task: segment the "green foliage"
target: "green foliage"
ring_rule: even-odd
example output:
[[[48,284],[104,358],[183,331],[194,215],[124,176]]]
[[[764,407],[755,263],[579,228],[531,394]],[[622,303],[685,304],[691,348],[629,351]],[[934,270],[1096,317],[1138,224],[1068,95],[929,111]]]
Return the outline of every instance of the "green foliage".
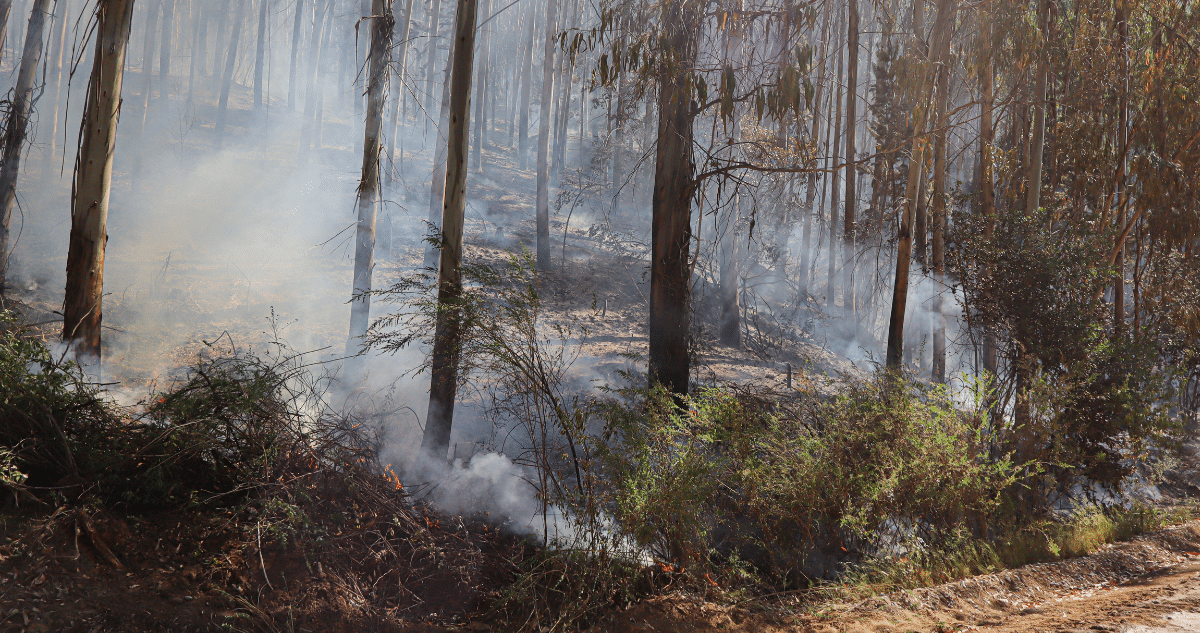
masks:
[[[1011,395],[996,406],[1001,412],[1011,403],[1012,413],[997,425],[996,445],[1012,448],[1019,459],[1043,464],[1045,473],[1027,500],[1039,504],[1049,490],[1064,490],[1081,478],[1115,489],[1137,464],[1130,458],[1170,440],[1178,424],[1160,406],[1173,397],[1175,367],[1162,364],[1162,342],[1139,332],[1114,334],[1111,308],[1102,297],[1113,272],[1103,263],[1112,236],[1092,233],[1087,227],[1068,225],[1052,228],[1047,221],[1048,209],[1032,216],[1011,214],[991,237],[986,237],[978,219],[966,219],[956,233],[957,248],[955,259],[973,325],[1008,343],[1003,347],[1010,373],[1002,378],[1001,393]]]
[[[841,550],[849,561],[879,555],[904,543],[940,544],[960,541],[965,533],[982,536],[1003,511],[1005,495],[1018,482],[1018,467],[1005,456],[990,457],[986,416],[959,412],[945,391],[910,383],[886,389],[882,381],[852,383],[838,398],[827,400],[808,394],[790,407],[777,408],[764,400],[724,390],[706,390],[678,407],[664,391],[626,391],[639,400],[633,409],[614,404],[605,413],[612,443],[603,456],[612,486],[610,505],[619,524],[635,539],[660,558],[703,573],[716,560],[713,536],[718,529],[734,532],[732,549],[759,555],[760,569],[786,581],[818,551]]]
[[[27,476],[26,487],[35,492],[46,487],[61,494],[92,498],[133,509],[213,501],[234,502],[285,472],[340,465],[361,459],[368,438],[339,418],[301,416],[303,390],[293,389],[299,376],[297,358],[286,354],[276,358],[238,353],[215,353],[198,359],[181,383],[162,393],[153,395],[144,407],[126,409],[106,400],[75,364],[54,358],[46,344],[16,324],[15,318],[6,313],[3,321],[8,327],[0,336],[0,450],[6,482]]]

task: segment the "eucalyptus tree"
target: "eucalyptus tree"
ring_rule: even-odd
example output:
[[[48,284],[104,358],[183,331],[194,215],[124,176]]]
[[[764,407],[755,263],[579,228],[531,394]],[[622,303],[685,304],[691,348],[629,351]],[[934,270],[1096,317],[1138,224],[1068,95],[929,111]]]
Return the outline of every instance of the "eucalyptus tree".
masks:
[[[30,115],[33,108],[35,83],[43,49],[43,38],[49,0],[35,0],[31,11],[16,83],[14,88],[5,122],[3,136],[3,152],[0,161],[0,299],[3,298],[9,258],[9,238],[12,217],[16,207],[17,187],[22,155],[28,133]]]
[[[72,198],[71,227],[67,259],[63,341],[73,345],[76,357],[86,363],[99,363],[102,315],[104,256],[108,236],[106,230],[126,48],[129,39],[134,0],[97,0],[94,60],[86,94],[79,148],[75,163],[75,181]]]
[[[387,100],[387,82],[394,25],[390,0],[372,0],[370,7],[371,15],[367,16],[371,25],[368,57],[367,106],[365,114],[363,152],[361,176],[357,194],[357,216],[351,314],[346,354],[351,357],[357,354],[369,324],[370,295],[374,265],[375,233],[380,197],[380,157],[382,146],[383,111]]]
[[[764,165],[750,158],[743,145],[727,144],[728,135],[719,131],[698,140],[695,124],[701,116],[728,123],[738,118],[790,120],[809,104],[814,89],[806,75],[811,58],[811,45],[749,47],[743,59],[729,60],[724,49],[725,29],[735,29],[748,40],[791,37],[815,26],[818,13],[814,4],[787,1],[731,4],[701,0],[670,0],[660,4],[631,0],[606,2],[599,23],[587,41],[602,48],[593,72],[596,83],[610,87],[627,78],[639,99],[653,85],[658,115],[652,199],[649,316],[649,371],[651,379],[677,395],[688,392],[690,371],[689,340],[691,332],[692,208],[702,184],[710,178],[724,178],[746,171],[773,173],[804,173],[812,171],[811,162],[798,160],[782,165]],[[697,140],[708,142],[699,161],[695,158]],[[581,34],[568,43],[573,49],[586,40]],[[754,140],[754,144],[773,144],[772,138]],[[713,130],[725,130],[725,125],[713,125]]]

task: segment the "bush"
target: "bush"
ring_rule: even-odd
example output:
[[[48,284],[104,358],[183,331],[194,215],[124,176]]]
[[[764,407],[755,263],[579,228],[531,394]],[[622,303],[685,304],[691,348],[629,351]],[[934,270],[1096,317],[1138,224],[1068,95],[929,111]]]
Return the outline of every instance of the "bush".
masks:
[[[840,396],[829,401],[810,394],[780,408],[761,398],[720,389],[705,390],[680,407],[662,390],[626,391],[641,398],[634,408],[615,404],[605,410],[611,442],[603,456],[612,485],[609,506],[628,534],[662,560],[708,573],[710,563],[736,556],[754,561],[760,570],[791,586],[807,581],[798,570],[832,577],[845,569],[846,563],[913,549],[961,541],[966,536],[982,537],[1004,512],[1005,494],[1017,484],[1019,467],[1006,456],[991,456],[986,415],[959,411],[944,390],[908,382],[886,386],[882,380],[850,383]],[[831,551],[839,553],[831,560],[823,558]]]
[[[237,353],[214,353],[196,360],[184,380],[167,391],[152,395],[144,408],[122,408],[106,400],[75,364],[54,358],[46,344],[18,326],[12,315],[5,315],[0,346],[0,451],[11,452],[11,467],[29,478],[24,484],[32,490],[46,488],[77,496],[89,495],[109,505],[121,505],[131,509],[169,506],[210,501],[233,502],[286,473],[345,467],[371,452],[370,437],[359,427],[339,416],[303,414],[304,398],[315,397],[309,385],[297,384],[303,377],[296,357],[283,353],[274,358]]]

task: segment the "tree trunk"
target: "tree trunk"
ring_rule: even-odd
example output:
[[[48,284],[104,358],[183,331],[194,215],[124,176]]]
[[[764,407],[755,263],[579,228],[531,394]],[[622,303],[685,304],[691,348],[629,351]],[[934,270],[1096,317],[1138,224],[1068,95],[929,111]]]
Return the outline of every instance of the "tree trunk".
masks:
[[[557,0],[548,0],[543,65],[542,93],[539,108],[539,128],[536,187],[536,231],[537,269],[543,271],[549,270],[552,266],[550,253],[549,234],[549,206],[548,193],[549,165],[549,147],[554,78],[554,65],[557,24]]]
[[[256,112],[260,109],[263,98],[263,87],[267,22],[267,8],[268,0],[260,0],[260,10],[258,26],[254,72],[253,104],[251,109]]]
[[[351,356],[358,354],[361,337],[366,333],[369,323],[370,291],[372,287],[372,279],[375,233],[380,189],[379,174],[383,112],[387,96],[387,73],[390,62],[391,39],[394,28],[390,0],[373,0],[371,6],[371,22],[367,92],[368,100],[365,117],[362,171],[357,202],[358,213],[350,324],[346,355]]]
[[[658,88],[659,116],[652,211],[651,285],[649,303],[649,374],[651,381],[659,383],[674,394],[686,395],[689,387],[690,363],[688,348],[691,320],[691,283],[690,275],[691,209],[695,186],[695,170],[693,151],[692,75],[696,61],[701,15],[698,5],[680,0],[668,0],[663,12]]]
[[[476,97],[475,110],[474,140],[473,161],[475,162],[477,171],[483,172],[482,153],[482,146],[485,141],[486,124],[484,111],[488,77],[488,67],[490,52],[490,36],[485,32],[481,45],[483,60],[476,74],[477,84],[475,90]],[[491,13],[491,0],[484,0],[484,13]]]
[[[158,9],[161,3],[157,0],[147,6],[147,19],[143,44],[143,53],[141,69],[142,79],[142,105],[140,125],[140,130],[144,131],[147,118],[150,101],[152,63],[156,32],[155,26]]]
[[[886,367],[894,371],[900,370],[903,362],[904,338],[904,320],[906,311],[912,244],[912,226],[920,174],[923,164],[927,142],[924,136],[926,123],[929,115],[932,83],[935,75],[934,70],[940,61],[948,57],[950,37],[956,10],[956,0],[939,0],[930,49],[932,53],[922,72],[920,88],[917,92],[913,124],[914,135],[904,207],[899,229],[896,262],[896,269],[889,321]]]
[[[719,290],[721,310],[718,335],[720,342],[725,345],[740,349],[742,344],[742,337],[739,292],[741,253],[738,231],[740,208],[740,203],[736,203],[730,211],[730,218],[721,236],[720,245],[720,257]]]
[[[165,0],[161,26],[162,35],[161,39],[159,69],[159,99],[163,98],[169,95],[170,88],[168,84],[170,73],[170,65],[174,27],[175,0]]]
[[[430,397],[421,450],[429,458],[440,462],[446,458],[452,426],[458,376],[459,345],[461,322],[457,304],[462,292],[461,266],[468,150],[468,128],[478,0],[459,0],[450,87],[450,119],[447,143],[448,157],[446,175],[448,191],[443,212],[438,301],[439,307],[432,355]]]
[[[225,65],[218,107],[216,127],[216,144],[218,148],[222,147],[225,132],[228,103],[236,62],[242,24],[244,20],[245,8],[248,0],[237,0],[238,4],[236,14],[231,25],[231,29],[228,53],[225,57]]]
[[[1117,139],[1122,163],[1118,170],[1119,174],[1114,190],[1118,211],[1116,226],[1121,228],[1126,222],[1126,206],[1124,202],[1125,178],[1128,150],[1128,112],[1128,85],[1129,81],[1128,60],[1128,22],[1124,5],[1118,1],[1116,5],[1116,18],[1118,34],[1118,53],[1120,57],[1121,77],[1121,92],[1119,98],[1118,129]],[[1114,284],[1114,337],[1123,337],[1125,321],[1125,239],[1123,235],[1118,246],[1114,267],[1115,271]]]
[[[215,94],[220,89],[216,82],[220,80],[221,72],[224,67],[223,56],[225,49],[226,26],[228,21],[229,13],[229,8],[231,0],[222,0],[221,8],[219,10],[217,29],[215,36],[213,55],[213,66],[212,70],[213,80],[212,89]]]
[[[857,171],[856,167],[857,91],[858,81],[859,15],[858,0],[847,0],[848,12],[846,114],[846,170],[843,248],[843,268],[841,276],[843,280],[843,313],[852,319],[855,315],[855,283],[854,264],[856,237],[856,195]]]
[[[993,40],[990,14],[981,5],[981,15],[979,19],[981,39],[979,50],[983,58],[980,63],[981,106],[980,125],[980,150],[979,169],[981,212],[985,219],[985,238],[991,238],[995,232],[996,219],[993,156],[994,134],[993,114],[994,102],[994,74],[991,47]],[[998,357],[997,342],[994,334],[991,330],[984,332],[983,349],[983,367],[993,380],[998,377]]]
[[[202,11],[193,2],[192,9],[196,16],[193,28],[193,37],[190,50],[188,91],[187,102],[191,105],[194,101],[195,80],[197,68],[197,63],[201,59],[197,52],[201,47],[200,39],[201,37],[201,26],[206,18],[205,13]]]
[[[408,41],[410,31],[413,0],[405,0],[403,12],[398,21],[399,32],[394,32],[394,41],[400,54],[396,64],[397,73],[395,88],[390,91],[391,105],[387,153],[388,161],[385,180],[390,186],[395,162],[395,144],[399,129],[400,103],[404,96],[404,90],[407,77],[407,56],[412,44]]]
[[[527,152],[530,101],[532,82],[532,57],[536,19],[536,13],[531,5],[527,26],[526,39],[523,58],[521,64],[521,83],[518,132],[518,146],[519,168],[524,171],[527,167]]]
[[[449,124],[450,100],[449,91],[453,68],[453,56],[448,54],[444,78],[437,130],[438,143],[435,148],[428,215],[428,222],[434,230],[440,232],[442,228],[442,218],[444,211],[446,180],[446,165],[448,145],[442,141],[448,137],[443,136]],[[431,241],[426,247],[423,265],[428,268],[438,263],[440,257]]]
[[[812,216],[817,212],[816,197],[818,186],[818,173],[814,171],[808,175],[806,197],[806,211],[803,231],[800,267],[800,302],[807,302],[808,293],[807,275],[810,267],[809,255],[811,240]],[[812,116],[811,138],[814,146],[818,146],[820,135],[820,111],[825,85],[826,64],[828,45],[827,39],[832,10],[828,8],[822,21],[820,40],[821,47],[816,74],[816,83],[814,97],[810,105]]]
[[[830,107],[834,111],[833,132],[833,148],[831,156],[833,167],[829,177],[831,194],[829,234],[830,238],[827,265],[827,283],[826,306],[830,313],[835,305],[837,270],[836,246],[839,241],[837,237],[838,209],[840,192],[838,178],[840,171],[839,160],[843,129],[842,122],[842,110],[841,106],[843,93],[844,61],[844,51],[839,38],[837,72],[836,81],[836,95]]]
[[[12,216],[16,208],[16,187],[19,176],[21,155],[28,131],[29,118],[33,105],[33,91],[42,54],[44,28],[49,0],[35,0],[29,19],[16,85],[13,91],[3,136],[3,157],[0,166],[0,306],[5,293],[5,286],[9,257],[9,238]]]
[[[0,60],[3,60],[3,52],[6,42],[5,42],[9,19],[12,11],[12,0],[0,0]]]
[[[947,166],[946,130],[949,81],[949,67],[940,63],[937,67],[934,145],[933,159],[934,167],[932,194],[932,268],[935,294],[932,309],[933,327],[932,380],[939,383],[946,383],[946,354],[945,321],[943,313],[943,289],[945,270],[945,233],[947,222],[947,210],[945,186]]]
[[[208,31],[209,21],[209,12],[203,10],[199,10],[199,23],[198,46],[192,54],[195,58],[196,72],[200,77],[206,77],[208,73],[208,57],[207,50],[209,35]]]
[[[1048,43],[1050,26],[1048,16],[1050,8],[1050,0],[1040,0],[1038,20],[1042,41],[1038,43],[1038,58],[1033,100],[1035,114],[1030,149],[1030,159],[1028,163],[1027,184],[1026,214],[1032,215],[1040,209],[1043,166],[1044,143],[1046,122],[1046,101],[1049,66],[1049,48]]]
[[[49,49],[51,54],[47,61],[47,82],[52,83],[54,87],[49,115],[49,125],[41,175],[44,178],[50,175],[57,152],[57,137],[61,115],[63,87],[69,74],[63,72],[63,61],[66,56],[67,45],[66,34],[70,13],[70,2],[66,0],[56,0],[55,20],[52,24],[53,34]],[[7,9],[0,3],[0,13]],[[3,51],[3,44],[0,40],[0,51]],[[0,35],[4,27],[0,26]],[[7,3],[11,7],[11,0]],[[4,278],[0,274],[0,281]]]
[[[302,160],[308,160],[313,131],[313,118],[316,114],[318,93],[321,89],[318,84],[319,78],[321,50],[324,44],[324,20],[329,8],[329,1],[316,0],[320,3],[314,6],[315,11],[313,27],[310,36],[310,44],[307,54],[307,60],[305,105],[303,113],[302,136],[301,146]]]
[[[297,66],[300,42],[303,30],[304,0],[296,0],[289,66],[288,103],[289,110],[295,111]]]
[[[81,124],[80,147],[75,166],[76,178],[72,201],[72,220],[67,258],[63,340],[74,345],[75,356],[82,363],[95,365],[99,370],[104,258],[107,237],[106,225],[126,47],[129,39],[134,0],[98,0],[95,55]]]
[[[426,72],[426,104],[425,109],[427,113],[432,113],[434,108],[436,89],[436,65],[440,26],[441,0],[433,0],[430,12],[430,25],[428,30]]]

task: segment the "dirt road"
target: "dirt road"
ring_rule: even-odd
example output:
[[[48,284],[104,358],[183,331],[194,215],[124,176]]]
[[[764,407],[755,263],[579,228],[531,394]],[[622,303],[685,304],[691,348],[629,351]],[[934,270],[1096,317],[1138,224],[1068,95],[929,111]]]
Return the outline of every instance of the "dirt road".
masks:
[[[1066,632],[1174,633],[1200,630],[1200,521],[1195,521],[1101,548],[1089,556],[1061,562],[1037,564],[919,590],[905,591],[846,603],[817,605],[797,599],[780,603],[766,611],[718,605],[682,595],[646,602],[613,616],[596,630],[657,632],[722,631],[752,633],[887,633],[972,631],[1007,632]]]

